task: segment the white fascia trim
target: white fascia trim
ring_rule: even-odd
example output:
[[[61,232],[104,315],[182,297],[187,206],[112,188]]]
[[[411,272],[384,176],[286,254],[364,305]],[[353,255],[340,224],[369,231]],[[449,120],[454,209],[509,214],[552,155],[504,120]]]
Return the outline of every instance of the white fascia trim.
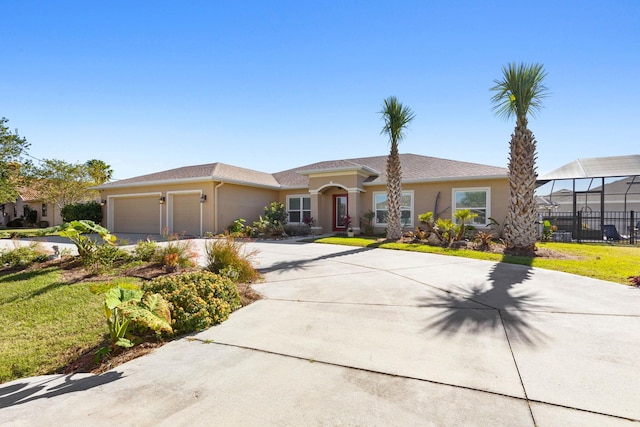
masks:
[[[106,190],[122,188],[143,187],[155,185],[167,185],[191,183],[209,182],[211,181],[228,183],[260,188],[278,190],[282,189],[282,186],[265,184],[252,183],[244,181],[224,178],[214,176],[212,177],[207,177],[165,180],[149,181],[132,183],[116,184],[105,186],[101,186],[89,187],[93,190]]]
[[[402,180],[402,184],[417,184],[421,183],[442,182],[462,182],[466,181],[489,180],[508,179],[508,175],[479,175],[481,176],[457,177],[431,178],[429,179],[412,179]],[[376,186],[385,185],[388,183],[386,182],[363,183],[362,186]]]

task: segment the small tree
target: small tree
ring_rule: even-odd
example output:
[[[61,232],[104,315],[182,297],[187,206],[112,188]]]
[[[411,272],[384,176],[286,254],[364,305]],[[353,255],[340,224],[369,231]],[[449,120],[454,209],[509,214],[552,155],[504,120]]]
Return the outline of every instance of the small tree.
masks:
[[[19,136],[17,130],[12,133],[5,124],[9,121],[3,117],[0,120],[0,204],[11,202],[15,202],[19,195],[17,189],[21,183],[21,165],[30,163],[24,161],[21,157],[27,150],[30,145],[25,138]]]
[[[61,210],[65,205],[86,201],[92,198],[88,188],[92,184],[92,180],[88,173],[87,167],[83,164],[74,164],[68,163],[62,160],[52,159],[44,159],[39,166],[33,167],[30,173],[31,178],[30,187],[37,191],[44,203],[53,203]]]

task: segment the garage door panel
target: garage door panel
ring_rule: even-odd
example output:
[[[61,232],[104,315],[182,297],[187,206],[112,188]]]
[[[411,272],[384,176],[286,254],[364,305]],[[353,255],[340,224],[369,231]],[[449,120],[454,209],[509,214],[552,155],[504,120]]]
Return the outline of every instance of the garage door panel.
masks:
[[[160,209],[157,196],[145,196],[141,197],[126,197],[114,199],[113,230],[114,233],[134,233],[157,234],[160,232]]]
[[[192,194],[183,194],[173,195],[173,201],[172,205],[173,211],[173,232],[181,235],[192,236],[200,236],[201,213],[200,198],[200,193],[194,193]]]

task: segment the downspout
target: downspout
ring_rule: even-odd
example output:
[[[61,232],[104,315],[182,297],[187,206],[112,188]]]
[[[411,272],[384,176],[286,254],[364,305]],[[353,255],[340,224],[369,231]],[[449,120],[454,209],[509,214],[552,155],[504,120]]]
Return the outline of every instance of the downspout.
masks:
[[[225,183],[221,181],[218,185],[214,186],[214,227],[215,233],[218,233],[218,188],[222,187]]]

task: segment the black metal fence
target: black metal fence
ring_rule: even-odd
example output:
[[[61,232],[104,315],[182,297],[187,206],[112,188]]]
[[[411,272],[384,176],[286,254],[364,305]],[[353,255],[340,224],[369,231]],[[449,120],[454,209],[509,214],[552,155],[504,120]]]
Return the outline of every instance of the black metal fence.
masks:
[[[554,231],[550,239],[558,241],[599,242],[605,241],[624,242],[635,245],[640,237],[640,219],[634,211],[623,212],[619,211],[607,211],[603,212],[595,211],[581,212],[574,213],[566,212],[557,212],[550,215],[544,215],[542,219],[547,220],[552,224]]]

